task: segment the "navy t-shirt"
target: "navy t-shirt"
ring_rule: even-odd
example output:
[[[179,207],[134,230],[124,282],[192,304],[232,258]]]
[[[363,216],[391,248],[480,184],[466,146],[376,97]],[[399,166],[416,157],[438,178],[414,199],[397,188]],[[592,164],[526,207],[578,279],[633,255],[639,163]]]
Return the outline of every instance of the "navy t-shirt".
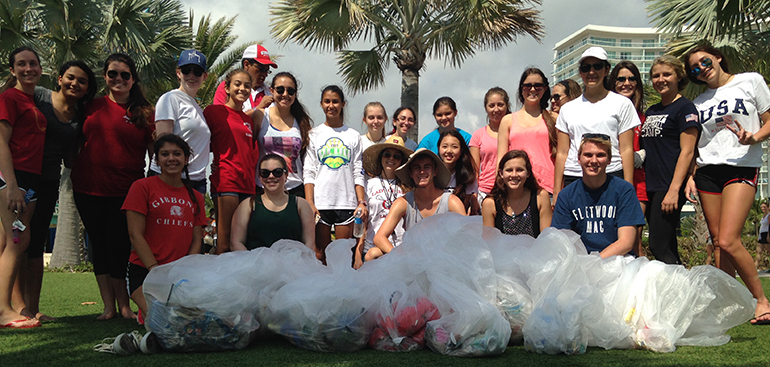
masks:
[[[641,128],[640,141],[642,147],[646,150],[645,169],[647,191],[654,192],[666,192],[671,184],[678,158],[681,152],[680,145],[680,134],[688,128],[696,127],[700,135],[701,125],[699,121],[699,114],[693,103],[685,97],[681,97],[665,107],[660,103],[651,106],[646,113],[646,120]]]
[[[560,192],[555,207],[551,225],[558,229],[570,229],[579,234],[584,245],[589,253],[603,250],[618,239],[618,227],[645,225],[645,220],[634,187],[623,179],[609,175],[604,184],[596,190],[589,190],[581,180],[575,181]]]

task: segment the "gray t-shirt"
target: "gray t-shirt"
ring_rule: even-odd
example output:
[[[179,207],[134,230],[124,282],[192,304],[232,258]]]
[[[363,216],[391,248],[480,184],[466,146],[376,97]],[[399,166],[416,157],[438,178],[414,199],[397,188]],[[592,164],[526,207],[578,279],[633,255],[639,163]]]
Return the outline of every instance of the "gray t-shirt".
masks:
[[[410,191],[404,195],[408,205],[404,219],[404,230],[407,231],[418,222],[423,219],[419,208],[417,208],[414,198],[414,192]],[[450,193],[444,192],[441,197],[441,198],[433,215],[445,213],[449,212],[448,203]]]
[[[46,88],[37,86],[35,90],[34,95],[34,100],[38,109],[42,112],[47,121],[46,133],[41,177],[46,180],[59,180],[60,176],[62,159],[66,166],[71,166],[74,155],[78,133],[78,123],[77,118],[70,121],[60,121],[56,115],[52,102],[52,91]]]

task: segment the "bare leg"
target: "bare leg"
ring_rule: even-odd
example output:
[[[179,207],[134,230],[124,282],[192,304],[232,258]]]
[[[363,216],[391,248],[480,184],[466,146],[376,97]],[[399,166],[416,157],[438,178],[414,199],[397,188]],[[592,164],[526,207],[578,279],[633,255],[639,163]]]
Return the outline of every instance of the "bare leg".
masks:
[[[42,286],[43,276],[44,270],[43,257],[26,260],[26,266],[25,273],[27,277],[24,290],[25,302],[30,313],[34,315],[33,317],[41,321],[50,321],[56,319],[52,317],[41,313],[39,309],[39,303]]]
[[[642,238],[644,226],[638,226],[637,229],[637,234],[633,249],[637,256],[641,257],[645,256],[644,250],[642,244]],[[647,202],[640,202],[642,212],[646,214]]]
[[[321,261],[326,265],[325,256],[325,252],[326,248],[331,241],[331,227],[325,224],[317,223],[315,229],[316,241],[316,245],[317,249],[322,255]]]
[[[29,231],[21,231],[18,243],[14,243],[13,238],[12,224],[16,219],[16,214],[11,212],[7,206],[7,188],[0,190],[0,220],[5,231],[5,241],[0,244],[0,325],[2,325],[27,318],[14,310],[11,303],[12,299],[13,288],[19,267],[21,257],[25,256],[25,252],[30,240]],[[23,223],[28,226],[34,209],[33,203],[32,207],[28,206],[26,211],[21,214],[20,218]],[[36,325],[40,322],[34,319],[14,324],[17,327]]]
[[[125,279],[117,279],[111,278],[110,281],[113,291],[115,295],[115,299],[117,300],[118,308],[122,317],[128,319],[134,319],[137,317],[134,313],[130,306],[130,301],[127,289],[127,283]]]
[[[336,239],[345,239],[354,238],[352,237],[353,229],[353,223],[351,223],[347,225],[336,225],[335,228]]]
[[[112,280],[109,274],[96,275],[97,282],[102,300],[104,304],[104,312],[96,319],[103,320],[113,319],[117,313],[115,295],[115,293],[111,282]]]
[[[372,247],[374,248],[369,249],[365,255],[365,261],[370,261],[378,258],[383,255],[382,251],[378,248],[376,247]]]
[[[134,302],[139,308],[143,315],[147,315],[147,307],[146,300],[143,294],[143,287],[141,286],[135,290],[131,295],[131,298]]]
[[[230,233],[233,215],[235,211],[240,203],[238,196],[218,196],[215,201],[216,205],[217,231],[218,236],[217,243],[217,254],[219,254],[230,251]]]
[[[13,287],[12,298],[12,304],[14,311],[15,311],[24,316],[30,318],[34,318],[34,314],[30,312],[25,301],[25,291],[28,274],[27,273],[27,257],[26,253],[23,253],[18,260],[17,273]]]

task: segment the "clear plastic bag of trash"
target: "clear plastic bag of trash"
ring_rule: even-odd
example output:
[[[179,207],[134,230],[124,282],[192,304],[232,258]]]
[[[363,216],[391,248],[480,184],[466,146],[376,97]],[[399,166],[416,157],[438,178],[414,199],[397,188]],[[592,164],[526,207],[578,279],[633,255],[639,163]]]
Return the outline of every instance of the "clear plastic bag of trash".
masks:
[[[377,350],[396,352],[406,352],[424,348],[425,343],[424,338],[425,329],[427,322],[438,319],[441,315],[437,308],[428,298],[426,293],[414,282],[408,286],[403,282],[396,280],[386,280],[377,284],[377,290],[381,293],[373,310],[376,325],[369,340],[369,346]]]
[[[352,249],[356,240],[347,239],[333,241],[326,249],[327,261],[330,272],[314,274],[299,278],[286,284],[278,290],[269,302],[268,325],[270,330],[285,337],[294,344],[305,349],[328,352],[334,351],[349,352],[365,348],[374,325],[372,309],[377,300],[377,294],[368,283],[362,280],[351,267]]]

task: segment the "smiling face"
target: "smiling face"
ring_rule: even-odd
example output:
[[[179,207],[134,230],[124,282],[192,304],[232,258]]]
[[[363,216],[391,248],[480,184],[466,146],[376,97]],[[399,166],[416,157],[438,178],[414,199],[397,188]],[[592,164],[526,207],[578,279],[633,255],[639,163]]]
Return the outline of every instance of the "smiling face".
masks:
[[[500,121],[507,112],[507,106],[502,95],[495,93],[489,95],[486,102],[485,109],[487,114],[490,121],[491,122],[499,123]]]
[[[14,56],[14,63],[10,68],[11,74],[17,78],[19,84],[34,87],[38,82],[42,74],[42,69],[39,60],[32,51],[21,51]]]
[[[394,116],[394,126],[399,136],[406,136],[407,132],[415,125],[415,118],[412,112],[408,109],[404,109],[396,116]]]
[[[279,109],[286,109],[290,108],[292,104],[296,101],[296,85],[292,79],[287,76],[279,76],[273,80],[273,86],[271,89],[272,95],[273,93],[274,102]],[[283,93],[279,94],[276,89],[280,89],[283,90]],[[295,91],[293,95],[288,94],[291,89]]]
[[[185,157],[184,152],[180,146],[167,142],[158,150],[158,153],[156,157],[158,166],[160,167],[162,173],[169,175],[181,175],[183,171],[184,166],[188,164],[188,157]]]
[[[545,87],[543,79],[539,74],[531,74],[527,76],[522,84],[522,96],[526,104],[539,104],[545,92],[546,85]]]
[[[458,112],[454,110],[448,105],[442,104],[435,110],[434,115],[437,125],[441,128],[445,129],[450,128],[454,128],[455,118]]]
[[[608,75],[609,71],[609,67],[608,66],[596,71],[592,66],[588,72],[583,72],[579,70],[579,73],[583,81],[586,88],[594,88],[599,87],[604,88],[604,83],[603,85],[604,78]],[[582,61],[581,65],[594,65],[603,61],[595,57],[588,57]]]
[[[666,64],[655,64],[652,69],[651,76],[652,85],[657,92],[663,96],[674,96],[679,93],[678,84],[680,80],[675,71],[672,67]]]
[[[768,205],[769,204],[763,203],[760,206],[761,210],[763,213],[767,213],[769,208]]]
[[[402,152],[396,149],[386,148],[381,152],[380,157],[380,161],[382,166],[383,174],[386,178],[391,179],[395,177],[395,171],[398,167],[402,165],[406,158]]]
[[[722,58],[703,51],[692,53],[687,61],[690,66],[690,70],[701,69],[697,79],[708,84],[710,88],[716,88],[719,84],[719,78],[722,72],[720,63]],[[703,66],[702,63],[706,63],[708,58],[712,61],[710,66]]]
[[[189,91],[197,91],[202,85],[202,84],[206,79],[208,75],[200,66],[196,65],[185,65],[185,69],[190,68],[191,70],[188,74],[184,74],[181,68],[176,68],[176,73],[181,85],[182,89]],[[196,72],[201,74],[200,76],[196,76]]]
[[[327,119],[338,119],[345,105],[345,102],[342,102],[340,95],[332,91],[325,91],[322,96],[321,106]]]
[[[249,75],[241,72],[232,76],[229,84],[226,89],[230,99],[240,104],[244,103],[245,101],[249,99],[251,92],[251,79]]]
[[[112,61],[108,66],[107,71],[104,75],[107,87],[112,95],[127,95],[130,91],[135,82],[134,77],[131,73],[130,67],[125,63],[118,61]],[[129,78],[125,79],[124,76],[128,76],[131,75]],[[109,76],[114,74],[114,77]]]
[[[59,76],[58,80],[58,84],[60,87],[61,92],[67,99],[74,100],[78,100],[84,96],[88,91],[89,86],[87,74],[80,68],[75,66],[72,66],[67,69],[63,75]]]
[[[515,190],[522,189],[526,181],[530,174],[526,167],[526,163],[523,157],[518,157],[507,160],[499,174],[506,188],[510,190]]]
[[[606,168],[610,161],[609,155],[605,149],[595,143],[590,141],[587,141],[583,143],[579,157],[579,162],[582,168],[584,176],[593,177],[598,176],[605,172]]]
[[[288,176],[284,171],[279,177],[275,177],[276,170],[281,170],[285,169],[283,164],[276,159],[265,159],[260,165],[260,171],[264,170],[273,171],[267,178],[263,178],[261,174],[260,175],[261,181],[265,190],[265,191],[273,193],[285,191],[285,185]]]
[[[627,79],[624,82],[616,81],[615,86],[615,92],[628,98],[633,98],[636,88],[638,81],[633,81],[628,78],[634,77],[634,75],[628,68],[622,68],[618,73],[618,77],[623,77]]]
[[[385,112],[383,108],[379,106],[370,106],[365,109],[363,120],[367,127],[370,132],[382,131],[387,118]]]
[[[558,113],[562,105],[567,102],[568,96],[567,96],[565,87],[561,84],[557,83],[552,89],[553,96],[556,96],[558,94],[559,98],[551,100],[552,111]]]
[[[433,179],[437,173],[435,169],[435,163],[431,157],[427,156],[423,156],[413,160],[409,166],[410,176],[414,182],[416,188],[425,188],[433,184]]]
[[[459,141],[456,137],[450,135],[446,135],[439,144],[439,155],[448,168],[452,171],[455,165],[460,157],[461,149],[461,145]]]

